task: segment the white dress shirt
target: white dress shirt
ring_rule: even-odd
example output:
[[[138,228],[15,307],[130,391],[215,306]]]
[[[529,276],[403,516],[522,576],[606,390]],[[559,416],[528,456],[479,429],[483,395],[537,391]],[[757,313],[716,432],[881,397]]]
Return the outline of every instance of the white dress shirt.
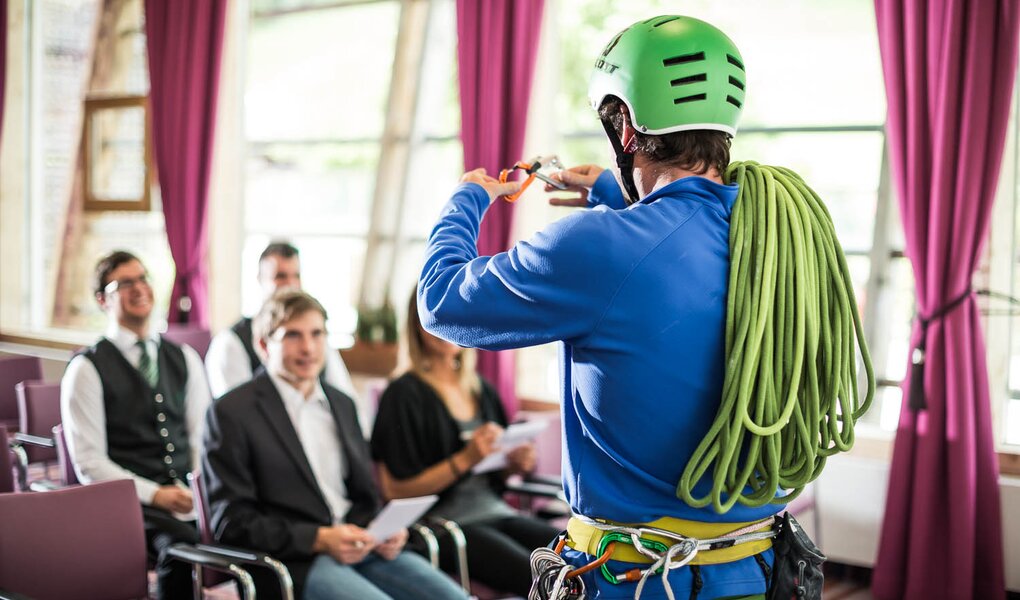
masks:
[[[212,340],[206,354],[205,365],[211,391],[214,398],[219,398],[235,387],[252,379],[253,375],[249,358],[242,341],[232,330],[228,328],[218,333]],[[356,405],[363,433],[370,431],[371,424],[368,420],[371,412],[363,405],[355,391],[350,375],[339,354],[335,349],[327,348],[324,373],[326,383],[350,396]]]
[[[91,360],[80,354],[71,360],[61,381],[61,416],[69,452],[78,478],[83,483],[120,479],[130,479],[134,481],[138,497],[143,504],[150,504],[160,485],[154,481],[139,476],[113,462],[108,455],[104,394],[99,374]],[[211,402],[211,398],[201,358],[195,350],[186,345],[182,345],[188,373],[185,395],[185,416],[193,468],[200,464],[202,436],[205,414]],[[137,368],[141,355],[141,348],[137,346],[139,338],[132,332],[113,324],[107,331],[105,336],[124,356],[131,365]],[[160,336],[153,333],[145,341],[149,356],[156,361]],[[180,473],[180,479],[186,478],[186,473]]]
[[[335,420],[321,385],[317,381],[311,395],[306,398],[302,393],[276,374],[270,371],[269,376],[278,391],[298,437],[317,483],[331,510],[334,523],[341,523],[351,506],[344,481],[347,467]]]

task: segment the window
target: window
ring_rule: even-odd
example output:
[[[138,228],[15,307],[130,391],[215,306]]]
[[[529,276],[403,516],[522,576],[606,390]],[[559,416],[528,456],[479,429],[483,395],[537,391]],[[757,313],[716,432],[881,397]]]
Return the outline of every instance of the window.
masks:
[[[989,246],[990,257],[981,272],[987,277],[987,286],[979,281],[974,287],[987,287],[997,294],[983,302],[984,326],[989,352],[990,385],[993,404],[993,421],[997,426],[996,437],[1012,452],[1020,451],[1020,303],[1015,300],[1020,294],[1020,92],[1020,74],[1018,74],[1017,88],[1015,88],[1013,105],[991,227]]]
[[[460,175],[459,108],[456,95],[455,17],[453,0],[435,0],[426,5],[386,0],[373,2],[325,3],[267,0],[254,3],[249,38],[245,123],[248,148],[242,302],[246,315],[256,311],[262,299],[255,280],[256,258],[269,239],[289,239],[301,249],[304,286],[330,311],[332,344],[346,347],[352,343],[359,305],[378,305],[388,296],[393,305],[402,308],[415,280],[429,226]],[[422,44],[426,34],[430,42],[419,54],[406,47],[398,54],[398,34],[404,27],[404,44]],[[401,112],[415,116],[404,124],[386,116]]]
[[[158,194],[154,195],[151,210],[143,212],[82,211],[82,142],[84,102],[87,96],[146,95],[148,87],[142,0],[106,4],[97,0],[43,0],[9,3],[8,59],[6,118],[0,195],[3,199],[4,244],[0,249],[0,308],[0,329],[6,334],[51,338],[80,343],[90,340],[106,321],[91,293],[90,278],[96,259],[118,247],[134,251],[149,267],[156,290],[157,314],[165,314],[173,273]]]

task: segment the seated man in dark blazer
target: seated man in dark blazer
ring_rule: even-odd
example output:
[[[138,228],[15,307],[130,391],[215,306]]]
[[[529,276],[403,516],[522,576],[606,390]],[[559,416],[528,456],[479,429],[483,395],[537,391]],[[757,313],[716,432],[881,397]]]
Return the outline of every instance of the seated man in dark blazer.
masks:
[[[357,412],[351,399],[335,388],[319,383],[326,352],[326,310],[313,298],[300,290],[283,290],[270,297],[255,318],[253,330],[266,366],[252,380],[228,392],[208,412],[203,467],[207,479],[212,529],[218,542],[268,553],[287,565],[295,585],[295,597],[312,600],[421,599],[466,598],[462,590],[420,556],[402,550],[407,538],[406,530],[386,540],[375,540],[364,528],[381,506],[373,478],[369,447],[359,428]],[[254,572],[259,598],[276,597],[278,584],[266,573]]]

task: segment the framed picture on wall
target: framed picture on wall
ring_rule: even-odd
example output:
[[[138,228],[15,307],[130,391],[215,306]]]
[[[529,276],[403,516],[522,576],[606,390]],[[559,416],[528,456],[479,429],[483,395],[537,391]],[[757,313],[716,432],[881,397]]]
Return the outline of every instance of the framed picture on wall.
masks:
[[[149,211],[151,204],[152,159],[148,120],[148,102],[146,96],[106,96],[86,98],[84,114],[84,209],[92,210]]]

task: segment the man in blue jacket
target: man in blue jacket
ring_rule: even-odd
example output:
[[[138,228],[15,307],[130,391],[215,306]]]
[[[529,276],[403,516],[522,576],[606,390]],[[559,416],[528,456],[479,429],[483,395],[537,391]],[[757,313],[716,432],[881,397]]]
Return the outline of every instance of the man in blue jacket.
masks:
[[[558,174],[590,209],[573,213],[504,253],[480,258],[475,250],[480,221],[491,202],[520,188],[516,183],[501,184],[480,169],[466,173],[429,238],[417,299],[423,324],[429,332],[462,345],[497,350],[561,341],[563,370],[564,484],[573,512],[563,557],[576,566],[588,564],[605,549],[606,532],[591,522],[646,524],[702,540],[756,525],[782,508],[779,504],[756,508],[738,505],[723,515],[684,504],[676,495],[676,484],[687,461],[718,411],[724,374],[724,337],[729,259],[729,220],[738,189],[721,181],[744,100],[744,64],[734,44],[717,28],[691,17],[663,16],[636,23],[612,39],[596,62],[588,94],[613,146],[617,168],[610,172],[588,164]],[[723,598],[763,595],[772,555],[768,539],[674,557],[678,565],[658,589],[645,589],[643,597]],[[582,576],[591,597],[632,597],[637,573],[654,561],[627,543],[617,543],[604,575],[596,569]]]

